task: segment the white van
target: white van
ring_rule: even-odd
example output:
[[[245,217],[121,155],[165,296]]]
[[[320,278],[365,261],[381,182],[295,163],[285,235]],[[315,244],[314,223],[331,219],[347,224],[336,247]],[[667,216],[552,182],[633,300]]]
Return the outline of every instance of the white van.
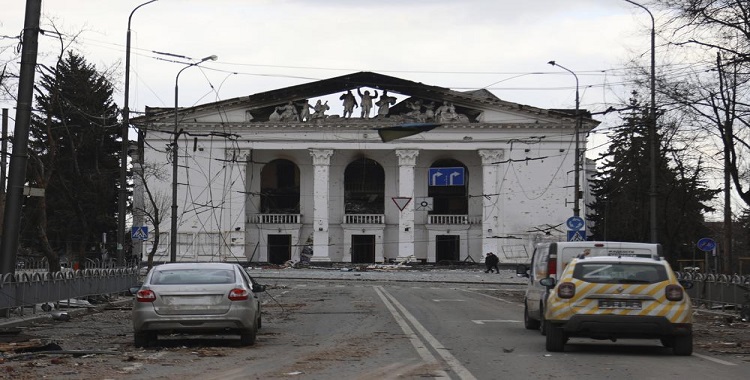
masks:
[[[517,275],[529,278],[524,301],[525,305],[524,312],[524,325],[526,329],[541,329],[541,333],[545,335],[544,324],[544,314],[549,289],[539,283],[541,279],[551,277],[558,281],[558,276],[572,259],[583,256],[601,256],[642,257],[653,258],[662,256],[661,244],[622,242],[596,241],[580,241],[576,242],[563,242],[541,243],[537,244],[532,257],[530,266],[520,263],[517,268]]]

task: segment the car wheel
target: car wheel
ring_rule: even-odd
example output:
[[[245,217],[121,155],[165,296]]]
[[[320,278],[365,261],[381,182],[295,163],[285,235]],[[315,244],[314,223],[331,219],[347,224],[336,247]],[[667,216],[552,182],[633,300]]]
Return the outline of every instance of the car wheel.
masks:
[[[689,334],[676,336],[673,339],[673,354],[680,356],[688,356],[692,355],[693,349],[693,340],[692,333],[687,333]]]
[[[556,326],[549,321],[545,321],[546,329],[546,350],[550,352],[563,352],[565,344],[567,341],[565,334],[562,327]]]
[[[541,335],[545,336],[547,333],[547,328],[545,316],[544,306],[540,303],[540,331]]]
[[[662,337],[664,338],[660,338],[661,343],[663,347],[668,348],[672,348],[674,345],[674,341],[673,337]]]
[[[529,315],[528,312],[528,307],[526,302],[524,302],[524,327],[529,330],[534,330],[539,329],[541,324],[539,320],[532,319]]]
[[[240,332],[240,344],[243,346],[251,346],[255,344],[257,333],[257,326],[252,329],[248,330],[244,330]]]
[[[156,333],[150,332],[134,332],[134,345],[138,348],[143,347],[143,348],[152,346],[157,340],[157,336]]]

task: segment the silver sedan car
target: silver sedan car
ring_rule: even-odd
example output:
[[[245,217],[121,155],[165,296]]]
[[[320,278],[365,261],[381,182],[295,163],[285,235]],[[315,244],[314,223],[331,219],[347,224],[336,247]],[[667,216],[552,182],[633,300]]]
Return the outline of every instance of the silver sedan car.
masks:
[[[146,347],[157,343],[157,334],[176,333],[203,334],[239,334],[241,345],[254,345],[257,333],[261,325],[261,312],[259,299],[256,294],[265,290],[265,286],[256,283],[240,265],[228,263],[207,263],[170,263],[156,266],[149,271],[142,286],[136,291],[132,315],[134,331],[134,342],[136,347]]]

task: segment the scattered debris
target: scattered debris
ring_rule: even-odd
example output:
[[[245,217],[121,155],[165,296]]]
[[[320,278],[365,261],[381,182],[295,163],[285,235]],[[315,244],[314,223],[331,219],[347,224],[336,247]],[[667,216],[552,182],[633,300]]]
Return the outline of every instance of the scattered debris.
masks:
[[[53,320],[62,321],[70,321],[71,317],[70,316],[67,312],[63,312],[57,311],[50,314]]]

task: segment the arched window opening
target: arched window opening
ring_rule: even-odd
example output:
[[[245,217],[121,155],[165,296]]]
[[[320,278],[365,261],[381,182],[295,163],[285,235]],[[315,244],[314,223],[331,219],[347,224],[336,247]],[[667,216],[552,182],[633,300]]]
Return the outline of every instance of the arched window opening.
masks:
[[[345,202],[345,214],[384,214],[385,175],[384,170],[380,164],[373,160],[365,158],[361,158],[350,163],[346,168],[344,174]]]
[[[298,214],[300,211],[300,174],[299,169],[296,164],[288,160],[282,159],[278,159],[270,162],[264,166],[261,172],[261,212],[266,213],[289,214]]]

